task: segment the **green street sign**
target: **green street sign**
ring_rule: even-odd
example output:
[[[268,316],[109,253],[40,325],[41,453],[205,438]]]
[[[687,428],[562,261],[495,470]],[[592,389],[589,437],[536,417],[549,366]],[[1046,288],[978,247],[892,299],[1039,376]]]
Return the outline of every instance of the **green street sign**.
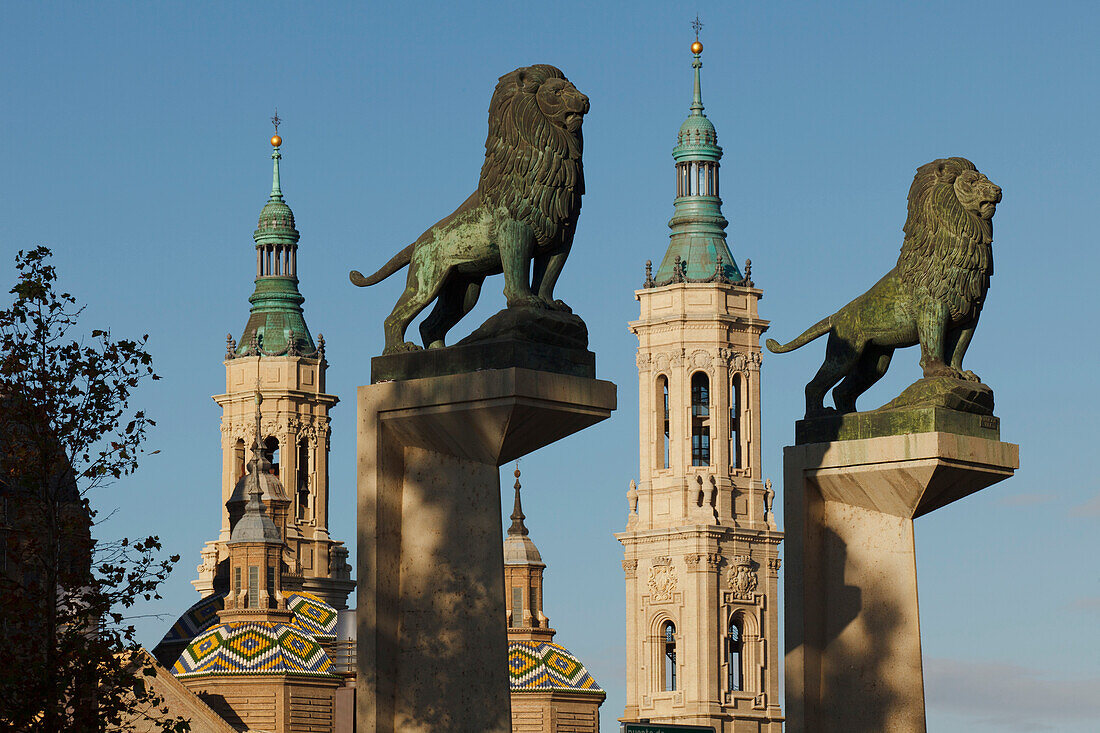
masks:
[[[711,726],[680,725],[657,723],[621,723],[620,733],[715,733],[715,729]]]

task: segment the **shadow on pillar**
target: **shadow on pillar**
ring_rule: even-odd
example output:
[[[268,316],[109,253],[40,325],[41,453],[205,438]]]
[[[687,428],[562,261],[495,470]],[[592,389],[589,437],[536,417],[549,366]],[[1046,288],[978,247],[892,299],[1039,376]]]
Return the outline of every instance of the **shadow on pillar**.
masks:
[[[589,378],[512,368],[375,384],[359,388],[358,420],[359,532],[357,730],[363,733],[458,731],[511,731],[499,475],[497,467],[606,418],[615,407],[615,385]]]

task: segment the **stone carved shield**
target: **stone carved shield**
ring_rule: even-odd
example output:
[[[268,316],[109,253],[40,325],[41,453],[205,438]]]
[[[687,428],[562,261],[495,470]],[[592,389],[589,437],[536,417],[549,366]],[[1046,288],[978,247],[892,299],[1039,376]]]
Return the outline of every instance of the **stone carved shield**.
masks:
[[[673,592],[677,584],[677,577],[669,559],[658,558],[649,570],[648,585],[650,592],[650,600],[656,602],[668,601],[672,599]]]
[[[746,556],[733,556],[728,576],[729,583],[736,596],[743,598],[751,598],[757,588],[758,578],[750,558]]]

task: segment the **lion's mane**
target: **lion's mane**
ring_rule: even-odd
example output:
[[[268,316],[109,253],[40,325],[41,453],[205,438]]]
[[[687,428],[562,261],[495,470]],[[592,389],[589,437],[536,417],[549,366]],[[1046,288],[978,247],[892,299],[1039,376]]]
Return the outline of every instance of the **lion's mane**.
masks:
[[[549,79],[567,79],[555,66],[540,64],[518,69],[500,77],[489,107],[489,129],[485,145],[486,153],[478,188],[482,201],[494,206],[504,206],[514,217],[531,225],[539,246],[551,242],[575,227],[579,214],[584,185],[581,157],[583,144],[581,130],[572,133],[552,123],[543,113],[535,99],[539,87]]]
[[[992,240],[992,221],[982,219],[962,206],[957,197],[954,182],[965,171],[978,171],[972,162],[963,158],[954,157],[934,161],[918,168],[908,197],[908,217],[903,229],[905,236],[897,266],[902,281],[911,291],[924,293],[939,301],[946,303],[954,320],[961,320],[977,314],[981,309],[993,273]]]

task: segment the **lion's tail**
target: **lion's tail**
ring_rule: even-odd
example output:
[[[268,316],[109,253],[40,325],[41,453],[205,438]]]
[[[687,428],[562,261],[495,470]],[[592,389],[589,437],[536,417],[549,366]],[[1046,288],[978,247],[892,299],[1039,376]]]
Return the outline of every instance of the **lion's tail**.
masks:
[[[831,330],[832,326],[831,320],[833,316],[829,316],[808,329],[795,339],[786,344],[782,345],[773,339],[767,339],[766,345],[769,350],[774,353],[785,353],[796,349],[806,344],[827,333]]]
[[[410,263],[416,242],[409,245],[394,256],[390,261],[374,274],[365,278],[359,271],[354,270],[349,273],[350,280],[355,286],[366,287],[380,282]]]

